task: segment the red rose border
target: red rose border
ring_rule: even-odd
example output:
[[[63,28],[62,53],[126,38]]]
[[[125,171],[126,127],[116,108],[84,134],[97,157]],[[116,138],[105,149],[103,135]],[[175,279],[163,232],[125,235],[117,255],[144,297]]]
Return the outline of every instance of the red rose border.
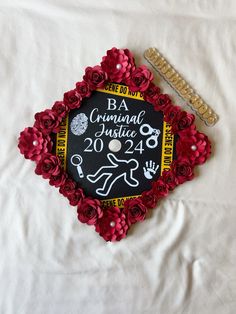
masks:
[[[51,108],[35,114],[34,126],[25,128],[20,134],[18,146],[25,158],[36,162],[35,173],[49,180],[49,184],[58,188],[60,193],[69,200],[70,205],[77,207],[78,221],[95,226],[95,230],[107,241],[119,241],[126,236],[131,225],[144,220],[149,209],[155,208],[160,200],[180,184],[193,179],[194,175],[194,167],[204,163],[211,154],[211,145],[207,136],[197,131],[194,124],[195,116],[182,110],[177,106],[173,104],[169,96],[161,93],[160,88],[153,83],[153,73],[144,65],[136,67],[133,55],[128,49],[111,48],[102,59],[101,64],[93,67],[87,67],[82,81],[76,83],[75,88],[65,93],[62,101],[56,101]],[[85,195],[83,190],[62,168],[59,158],[52,153],[52,142],[49,134],[59,132],[62,119],[72,110],[80,107],[83,99],[91,96],[92,92],[99,88],[103,88],[107,82],[120,83],[127,85],[132,92],[141,92],[145,101],[153,105],[154,110],[163,112],[165,121],[171,125],[172,133],[178,135],[176,147],[177,159],[173,161],[169,170],[164,170],[158,180],[152,182],[152,189],[144,191],[140,197],[125,201],[123,209],[116,207],[103,208],[99,200]]]

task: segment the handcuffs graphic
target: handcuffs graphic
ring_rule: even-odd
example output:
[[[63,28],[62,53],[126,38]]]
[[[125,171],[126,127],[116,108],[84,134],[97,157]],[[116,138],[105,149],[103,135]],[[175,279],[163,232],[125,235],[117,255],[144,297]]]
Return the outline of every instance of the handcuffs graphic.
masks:
[[[149,124],[143,124],[140,128],[140,133],[145,136],[151,135],[146,140],[146,146],[151,149],[152,149],[158,146],[158,138],[160,134],[161,133],[159,129],[156,129],[152,128]]]

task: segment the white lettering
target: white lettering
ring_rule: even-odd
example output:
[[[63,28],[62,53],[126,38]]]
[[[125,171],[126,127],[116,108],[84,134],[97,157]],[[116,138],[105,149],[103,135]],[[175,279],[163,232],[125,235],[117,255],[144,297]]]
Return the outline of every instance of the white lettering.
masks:
[[[116,110],[116,100],[112,98],[107,98],[108,102],[108,105],[107,110]]]
[[[121,110],[121,108],[124,108],[125,111],[129,111],[126,104],[124,99],[123,99],[118,109],[119,110]]]
[[[107,130],[104,123],[100,123],[102,124],[99,124],[100,128],[100,130],[95,133],[95,137],[100,137],[104,135],[112,138],[116,138],[127,137],[132,138],[136,137],[137,134],[135,130],[130,130],[128,126],[126,125],[116,125],[116,128],[108,129]]]
[[[98,108],[95,108],[91,111],[90,116],[90,122],[93,123],[108,122],[113,121],[114,124],[120,123],[131,124],[131,123],[136,124],[141,124],[143,121],[143,116],[145,115],[145,111],[140,111],[138,115],[131,115],[131,116],[127,114],[126,115],[122,115],[122,113],[116,114],[114,115],[110,115],[106,113],[102,114],[103,115],[98,114]]]

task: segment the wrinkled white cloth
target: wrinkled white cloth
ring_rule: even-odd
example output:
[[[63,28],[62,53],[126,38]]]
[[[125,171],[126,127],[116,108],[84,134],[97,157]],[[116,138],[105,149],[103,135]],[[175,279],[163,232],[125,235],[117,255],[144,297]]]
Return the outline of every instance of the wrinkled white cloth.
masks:
[[[236,181],[236,124],[235,83],[236,61],[236,2],[232,0],[179,0],[142,1],[88,0],[0,0],[0,149],[1,153],[0,178],[0,314],[7,314],[134,314],[233,314],[236,310],[236,195],[235,191]],[[196,122],[199,129],[209,136],[213,144],[213,154],[210,160],[196,170],[196,177],[193,181],[180,186],[153,211],[145,222],[135,225],[127,238],[114,244],[105,242],[92,228],[77,222],[75,209],[45,180],[34,174],[34,163],[24,159],[17,149],[17,139],[20,131],[33,124],[33,117],[35,113],[51,106],[55,100],[61,100],[64,92],[74,87],[75,82],[81,80],[85,67],[98,64],[106,51],[114,46],[129,49],[134,52],[137,64],[147,63],[143,57],[144,50],[152,46],[156,47],[194,87],[204,99],[220,116],[219,122],[212,128],[207,127],[197,117]],[[164,87],[164,92],[170,92],[176,103],[182,104],[176,93],[165,84],[155,72],[156,83]]]

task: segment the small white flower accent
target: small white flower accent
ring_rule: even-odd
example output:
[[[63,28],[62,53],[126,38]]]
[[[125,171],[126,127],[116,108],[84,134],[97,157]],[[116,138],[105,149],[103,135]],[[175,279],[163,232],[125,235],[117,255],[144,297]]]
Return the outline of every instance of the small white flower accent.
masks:
[[[191,148],[192,151],[196,151],[197,150],[197,146],[196,145],[192,145]]]
[[[111,227],[115,227],[115,222],[113,221],[111,221],[110,224]]]

